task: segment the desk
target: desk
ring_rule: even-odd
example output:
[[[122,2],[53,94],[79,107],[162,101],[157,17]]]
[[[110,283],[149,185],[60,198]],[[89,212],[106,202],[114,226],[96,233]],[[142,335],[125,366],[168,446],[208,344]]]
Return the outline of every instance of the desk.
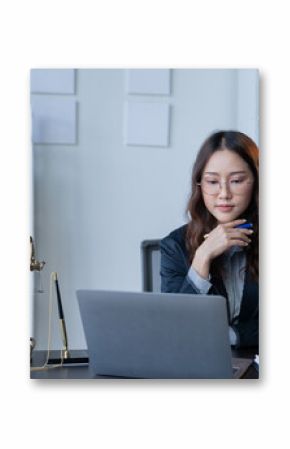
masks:
[[[31,371],[30,379],[108,379],[108,376],[97,376],[92,374],[88,365],[83,366],[64,366],[57,368],[39,371]],[[253,358],[256,353],[257,355],[257,348],[248,348],[250,349],[237,350],[233,350],[232,353],[233,357],[249,358]],[[32,360],[32,367],[40,366],[44,364],[46,356],[46,351],[33,351]],[[252,364],[248,369],[243,378],[248,379],[258,379],[259,377],[258,372]]]

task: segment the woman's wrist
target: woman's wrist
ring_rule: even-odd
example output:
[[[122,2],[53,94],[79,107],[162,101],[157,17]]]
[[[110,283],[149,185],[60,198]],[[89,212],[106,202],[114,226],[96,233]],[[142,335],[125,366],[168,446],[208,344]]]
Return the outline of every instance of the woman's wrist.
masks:
[[[199,247],[196,251],[195,255],[192,262],[192,268],[194,268],[199,275],[205,279],[208,279],[209,275],[210,267],[210,260],[208,256],[206,256],[201,250],[200,252]]]

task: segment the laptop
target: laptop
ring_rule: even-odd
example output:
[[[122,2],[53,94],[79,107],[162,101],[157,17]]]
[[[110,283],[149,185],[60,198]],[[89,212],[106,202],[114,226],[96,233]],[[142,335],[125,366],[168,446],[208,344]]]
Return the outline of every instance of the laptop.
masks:
[[[114,377],[162,379],[220,379],[239,378],[252,362],[238,361],[233,368],[227,321],[226,300],[222,296],[167,293],[150,293],[91,290],[78,290],[77,295],[85,336],[87,341],[90,367],[94,375]]]

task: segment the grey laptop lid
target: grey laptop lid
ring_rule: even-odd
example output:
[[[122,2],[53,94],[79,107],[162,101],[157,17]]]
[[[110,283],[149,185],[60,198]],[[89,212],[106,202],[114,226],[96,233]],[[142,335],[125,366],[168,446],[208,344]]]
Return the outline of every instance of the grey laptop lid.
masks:
[[[141,378],[233,378],[225,299],[220,296],[153,293],[142,293],[107,291],[79,290],[77,293],[84,330],[87,342],[91,369],[97,374],[102,375]]]

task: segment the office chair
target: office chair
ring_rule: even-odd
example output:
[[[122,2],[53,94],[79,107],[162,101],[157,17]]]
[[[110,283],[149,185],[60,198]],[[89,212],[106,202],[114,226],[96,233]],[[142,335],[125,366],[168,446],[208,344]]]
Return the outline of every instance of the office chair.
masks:
[[[160,262],[160,240],[156,239],[154,240],[146,240],[141,243],[142,267],[142,288],[144,292],[161,292]]]

